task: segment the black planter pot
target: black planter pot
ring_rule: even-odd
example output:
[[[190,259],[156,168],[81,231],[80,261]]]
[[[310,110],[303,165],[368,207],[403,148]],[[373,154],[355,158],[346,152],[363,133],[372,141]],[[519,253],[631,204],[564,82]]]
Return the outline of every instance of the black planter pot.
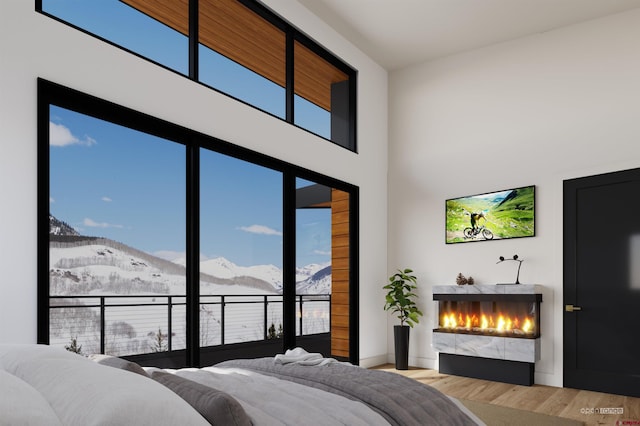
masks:
[[[408,370],[409,341],[409,337],[410,327],[405,325],[395,325],[394,328],[394,338],[395,360],[395,368],[398,370]]]

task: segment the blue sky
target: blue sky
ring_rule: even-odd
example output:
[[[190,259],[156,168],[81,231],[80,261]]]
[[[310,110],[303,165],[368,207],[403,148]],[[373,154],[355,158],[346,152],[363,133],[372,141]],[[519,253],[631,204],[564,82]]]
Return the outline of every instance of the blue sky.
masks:
[[[58,107],[50,106],[50,211],[55,217],[68,223],[84,235],[107,237],[144,251],[172,259],[185,255],[185,200],[186,194],[185,146]],[[203,149],[201,155],[201,255],[204,259],[222,256],[241,266],[264,264],[282,265],[282,173]],[[297,265],[330,261],[330,209],[310,209],[299,211],[297,217]],[[299,179],[298,186],[305,186],[310,183]]]
[[[118,0],[43,0],[43,10],[81,28],[183,74],[188,75],[188,40],[186,36],[155,20]],[[199,54],[199,76],[201,82],[281,118],[285,118],[285,89],[200,44]],[[330,113],[306,100],[295,95],[295,124],[330,140]]]
[[[51,213],[86,235],[103,236],[170,259],[185,256],[185,146],[53,106],[50,111],[51,147]],[[201,154],[201,255],[204,259],[222,256],[239,265],[272,264],[282,267],[282,177],[280,173],[215,153],[203,150]],[[183,74],[188,72],[188,42],[185,36],[117,0],[43,0],[44,11]],[[200,52],[200,77],[202,82],[282,118],[284,114],[284,89],[201,45]],[[298,226],[297,265],[330,261],[330,211],[326,209],[302,210],[297,215]],[[296,124],[327,138],[330,133],[330,114],[301,98],[295,97]]]

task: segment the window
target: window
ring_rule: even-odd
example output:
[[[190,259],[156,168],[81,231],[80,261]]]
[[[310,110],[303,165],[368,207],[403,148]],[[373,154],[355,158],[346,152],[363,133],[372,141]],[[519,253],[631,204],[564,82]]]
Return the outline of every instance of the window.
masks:
[[[40,79],[38,90],[39,220],[39,276],[38,341],[88,353],[99,352],[132,358],[140,362],[167,362],[166,366],[210,364],[233,357],[268,356],[298,344],[327,355],[357,362],[357,315],[356,237],[352,232],[356,216],[357,187],[264,156]]]
[[[171,23],[154,19],[153,15],[144,14],[128,5],[126,1],[112,0],[91,1],[79,0],[42,0],[42,11],[65,21],[93,34],[178,72],[188,76],[188,3],[184,1],[170,1],[166,0],[157,3],[172,17]]]
[[[250,0],[108,0],[97,2],[88,2],[80,0],[35,0],[42,3],[39,10],[124,48],[239,100],[351,150],[356,151],[355,113],[356,71],[309,39],[292,26],[256,1]]]
[[[283,328],[282,298],[283,280],[283,231],[283,176],[280,172],[206,149],[200,149],[200,287],[201,303],[200,308],[201,346],[205,347],[213,344],[246,342],[275,338]],[[276,332],[268,333],[272,325]]]
[[[237,1],[233,0],[200,0],[199,5],[199,77],[200,81],[283,119],[286,118],[285,84],[286,80],[286,37],[284,32]]]
[[[294,79],[295,103],[295,123],[319,135],[345,146],[349,145],[348,110],[350,91],[349,76],[298,41],[294,45],[294,63],[295,75]]]
[[[50,104],[49,117],[49,238],[50,344],[81,345],[85,353],[108,353],[114,355],[127,355],[185,348],[186,342],[184,299],[186,282],[184,265],[171,261],[185,256],[185,149],[183,145]]]

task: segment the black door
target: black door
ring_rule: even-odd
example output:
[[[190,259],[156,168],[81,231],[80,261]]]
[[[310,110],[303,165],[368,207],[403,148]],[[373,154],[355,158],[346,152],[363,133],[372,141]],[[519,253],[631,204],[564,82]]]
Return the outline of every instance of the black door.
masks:
[[[640,397],[640,169],[636,169],[564,181],[564,386],[569,387]]]

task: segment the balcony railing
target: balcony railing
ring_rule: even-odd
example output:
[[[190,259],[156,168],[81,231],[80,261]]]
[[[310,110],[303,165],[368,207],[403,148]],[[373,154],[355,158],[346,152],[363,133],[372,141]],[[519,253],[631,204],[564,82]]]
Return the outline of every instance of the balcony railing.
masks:
[[[102,295],[98,296],[50,296],[50,345],[68,346],[85,353],[102,353],[119,356],[178,350],[186,348],[186,297],[182,295]],[[204,347],[280,338],[282,333],[282,295],[201,295],[200,300],[200,346]],[[331,294],[296,295],[296,307],[297,313],[296,336],[304,336],[330,332]]]

